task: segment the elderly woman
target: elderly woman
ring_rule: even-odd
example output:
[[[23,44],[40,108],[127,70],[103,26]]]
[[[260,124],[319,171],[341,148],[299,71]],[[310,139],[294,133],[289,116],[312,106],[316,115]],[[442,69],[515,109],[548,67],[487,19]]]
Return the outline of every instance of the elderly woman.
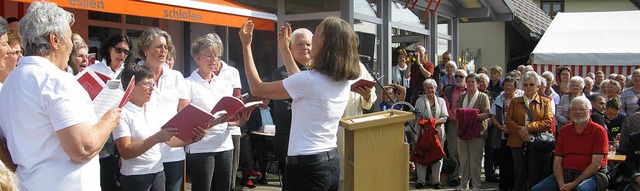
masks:
[[[582,77],[578,76],[573,76],[569,81],[569,87],[571,88],[569,93],[562,96],[559,103],[555,113],[555,118],[557,123],[557,127],[562,127],[570,122],[569,113],[569,109],[571,100],[578,96],[587,98],[586,97],[583,92],[584,87],[585,83]]]
[[[539,132],[547,132],[551,130],[551,124],[553,115],[552,108],[553,101],[537,94],[541,81],[536,72],[526,72],[522,77],[524,96],[513,98],[507,111],[506,118],[506,127],[509,133],[507,144],[511,148],[513,159],[515,179],[514,186],[514,190],[529,190],[527,180],[530,184],[535,184],[551,173],[548,167],[550,161],[549,156],[551,151],[546,151],[535,149],[528,147],[525,143],[529,142],[532,133]]]
[[[293,98],[292,111],[291,132],[286,166],[284,176],[288,187],[292,190],[339,190],[340,160],[337,153],[337,141],[338,123],[348,103],[350,91],[349,86],[349,80],[357,79],[360,75],[357,47],[358,42],[357,36],[348,23],[336,17],[327,17],[317,26],[312,42],[311,57],[314,61],[309,70],[299,72],[291,56],[283,56],[288,71],[294,74],[281,81],[267,82],[262,82],[255,66],[251,46],[253,31],[253,23],[249,20],[240,28],[239,35],[241,39],[248,84],[253,95],[273,99]],[[281,40],[290,40],[290,33],[278,35]],[[284,47],[285,55],[292,55],[288,49]]]
[[[89,66],[89,68],[106,75],[114,79],[119,77],[126,64],[131,63],[131,42],[128,36],[119,34],[113,34],[106,39],[101,45],[99,54],[101,62]]]
[[[147,67],[139,65],[130,65],[123,70],[123,86],[127,87],[131,79],[135,77],[130,101],[123,108],[120,124],[113,132],[114,139],[122,157],[120,172],[122,175],[120,179],[120,183],[122,190],[127,191],[144,190],[157,191],[161,191],[165,190],[165,176],[161,159],[161,154],[159,144],[162,143],[175,147],[183,147],[198,141],[202,139],[206,133],[202,127],[198,127],[193,130],[194,136],[191,140],[185,142],[175,137],[178,133],[178,129],[174,128],[167,128],[161,129],[159,125],[154,124],[156,120],[146,108],[148,102],[152,99],[151,94],[154,90],[153,74]]]
[[[435,96],[437,85],[434,79],[428,79],[423,82],[426,96],[423,96],[417,99],[416,104],[416,109],[422,111],[421,117],[428,119],[436,118],[435,126],[437,131],[437,135],[440,140],[441,145],[444,149],[444,141],[445,137],[444,124],[447,120],[448,114],[445,100],[443,98]],[[440,159],[430,166],[431,168],[431,184],[435,189],[439,189],[441,187],[440,178],[440,173],[442,169],[443,159]],[[418,177],[415,187],[419,189],[425,186],[426,180],[425,176],[427,171],[427,166],[419,164],[416,164]]]
[[[119,109],[111,109],[100,119],[96,118],[91,100],[86,92],[74,77],[65,72],[73,45],[71,41],[71,26],[74,22],[73,15],[53,3],[38,1],[31,3],[25,15],[20,22],[20,32],[26,57],[20,59],[17,67],[6,79],[3,87],[13,91],[0,91],[0,102],[3,108],[0,112],[0,125],[7,140],[8,148],[17,167],[16,174],[20,182],[20,190],[88,190],[100,190],[98,154],[104,143],[119,122]],[[0,49],[0,57],[4,57],[9,46],[6,42],[5,28],[0,21],[0,40],[4,41]]]
[[[557,69],[557,76],[558,80],[556,84],[551,87],[555,90],[556,94],[557,93],[561,96],[568,94],[569,94],[571,88],[569,86],[569,80],[571,77],[571,71],[568,67],[564,66],[563,66]]]
[[[484,140],[483,136],[486,136],[486,132],[488,125],[487,119],[490,117],[490,101],[488,95],[479,91],[477,87],[480,80],[478,74],[472,73],[467,76],[466,80],[467,92],[459,96],[456,101],[456,108],[458,108],[455,115],[458,119],[458,134],[457,143],[460,167],[461,180],[457,190],[464,189],[468,189],[469,185],[469,179],[471,179],[473,186],[473,190],[480,190],[482,183],[480,178],[482,163],[482,156],[484,144]],[[463,110],[467,112],[460,112]]]
[[[606,93],[607,91],[606,95],[605,93],[607,100],[612,99],[620,99],[620,96],[622,88],[619,82],[614,80],[604,80],[607,82],[606,85]]]
[[[226,64],[221,61],[222,49],[223,49],[221,41],[218,35],[210,33],[196,39],[191,45],[191,59],[195,62],[198,67],[186,80],[188,82],[188,98],[191,103],[207,111],[211,111],[221,98],[225,96],[233,96],[236,88],[240,86],[239,74],[238,70]],[[187,147],[187,166],[192,182],[192,190],[230,190],[232,185],[232,170],[234,146],[232,142],[231,132],[226,122],[209,129],[203,140]],[[250,113],[245,113],[243,118],[236,125],[242,126]]]
[[[165,124],[169,120],[181,110],[189,104],[187,92],[187,85],[182,74],[179,72],[171,69],[165,64],[168,53],[170,47],[173,47],[171,38],[168,33],[157,28],[149,28],[142,33],[136,46],[136,53],[142,60],[138,64],[146,66],[153,72],[154,87],[155,91],[151,92],[151,99],[147,105],[147,109],[159,119],[157,123],[159,125]],[[183,147],[171,147],[166,144],[162,143],[160,145],[166,181],[166,190],[171,191],[179,191],[182,187],[182,181],[184,176],[183,169],[185,156]]]
[[[73,43],[73,48],[71,53],[69,56],[68,66],[72,69],[72,74],[75,75],[79,73],[85,69],[88,65],[88,45],[83,42],[77,42]]]
[[[502,82],[504,93],[499,95],[493,103],[490,112],[491,116],[491,122],[499,131],[500,137],[498,145],[498,154],[497,161],[500,171],[500,177],[499,190],[514,190],[513,182],[514,176],[511,151],[507,145],[507,139],[510,134],[505,124],[506,114],[512,99],[517,96],[522,96],[523,91],[517,89],[517,81],[510,77],[506,77]]]
[[[632,82],[633,86],[630,88],[625,89],[620,95],[620,100],[622,104],[622,108],[623,112],[627,114],[631,114],[637,111],[639,107],[638,102],[640,98],[640,69],[637,69],[633,71],[632,76]]]
[[[449,61],[445,63],[445,68],[446,74],[439,79],[439,83],[438,87],[440,87],[439,91],[440,93],[440,95],[444,95],[444,89],[449,86],[455,85],[456,81],[454,75],[454,71],[458,70],[457,69],[456,63],[453,61]]]
[[[615,77],[615,81],[619,82],[620,84],[621,90],[623,90],[627,87],[626,84],[626,78],[624,74],[619,74]]]

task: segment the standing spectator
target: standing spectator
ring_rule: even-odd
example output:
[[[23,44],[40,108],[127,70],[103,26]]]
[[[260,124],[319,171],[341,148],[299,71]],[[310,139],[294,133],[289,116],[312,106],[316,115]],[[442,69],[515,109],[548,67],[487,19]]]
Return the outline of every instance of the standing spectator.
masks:
[[[420,94],[424,94],[424,88],[421,84],[427,79],[431,79],[434,71],[434,64],[426,60],[426,50],[424,46],[420,45],[416,47],[415,52],[417,53],[417,57],[416,61],[409,64],[407,72],[405,72],[405,77],[410,77],[410,85],[408,91],[408,99],[409,103],[414,104]]]
[[[485,181],[498,182],[497,177],[495,173],[496,161],[495,159],[497,150],[496,147],[499,143],[499,138],[501,133],[494,127],[492,123],[489,123],[487,126],[486,136],[483,137],[485,142],[484,147],[484,158],[483,162],[484,162]],[[485,73],[477,73],[479,80],[477,83],[478,85],[477,89],[481,92],[487,94],[489,97],[490,103],[489,108],[498,95],[500,95],[488,91],[489,82],[490,80],[489,76]]]
[[[625,89],[620,95],[620,100],[622,104],[622,109],[624,113],[629,114],[635,112],[639,107],[638,102],[640,98],[640,69],[636,69],[632,74],[633,84],[634,85],[630,88]]]
[[[514,190],[519,191],[530,190],[530,186],[528,186],[527,181],[531,185],[538,182],[550,173],[548,168],[550,151],[534,149],[524,142],[529,142],[531,133],[553,131],[551,125],[553,114],[551,105],[552,101],[537,94],[541,81],[536,72],[528,72],[523,75],[521,80],[525,96],[513,98],[507,111],[506,118],[506,126],[509,132],[507,144],[511,148],[513,159],[515,179],[514,184]]]
[[[564,66],[562,66],[557,69],[557,83],[553,86],[552,87],[555,91],[557,93],[561,96],[568,94],[569,94],[571,88],[569,86],[569,81],[571,77],[571,71],[568,67]]]
[[[443,98],[438,97],[435,95],[437,87],[435,80],[431,79],[426,79],[423,84],[427,96],[420,97],[416,102],[416,109],[422,111],[421,116],[423,118],[429,119],[434,118],[436,119],[435,128],[441,144],[444,144],[445,137],[444,124],[446,121],[448,116],[448,112],[446,107],[446,103]],[[430,166],[431,168],[431,185],[436,189],[441,189],[440,174],[442,169],[443,159],[440,159]],[[427,166],[419,164],[416,164],[417,176],[417,182],[415,186],[417,189],[424,187],[427,182],[426,181]],[[414,126],[420,128],[418,124]],[[420,132],[417,129],[416,132]]]
[[[621,90],[625,90],[627,88],[626,79],[625,75],[621,74],[620,74],[615,77],[615,81],[619,82],[620,84]]]
[[[453,73],[457,68],[457,67],[454,61],[453,63],[454,65],[454,69],[450,71],[452,72],[450,73],[446,73],[446,63],[450,62],[452,58],[452,53],[448,51],[447,51],[442,54],[440,63],[434,68],[434,72],[433,77],[434,80],[439,83],[440,82],[441,78],[443,78],[444,75]],[[453,77],[451,77],[451,81],[449,82],[453,83],[454,81]],[[440,91],[444,88],[439,84],[440,90],[438,91]],[[441,93],[442,92],[437,92],[437,93]]]
[[[522,74],[524,74],[524,72],[525,66],[523,65],[518,65],[517,70],[519,72]]]
[[[578,76],[573,76],[569,81],[569,87],[571,88],[569,92],[561,97],[560,101],[557,108],[556,107],[555,118],[556,118],[558,127],[562,127],[570,122],[569,115],[569,111],[571,100],[577,97],[584,97],[583,89],[585,84],[583,78]]]
[[[149,28],[142,33],[136,46],[136,53],[142,60],[137,64],[147,66],[154,74],[154,79],[155,85],[151,99],[147,104],[147,110],[158,117],[157,125],[163,125],[185,107],[189,104],[187,92],[187,85],[182,74],[179,72],[168,68],[166,64],[166,56],[173,45],[170,35],[168,33],[157,28]],[[171,147],[164,143],[160,143],[164,172],[166,179],[165,187],[167,191],[178,191],[182,189],[182,184],[184,176],[183,172],[185,156],[183,147]]]
[[[0,93],[0,104],[3,108],[0,112],[0,126],[7,140],[8,149],[17,167],[16,173],[20,183],[20,190],[100,190],[99,167],[97,155],[112,131],[119,123],[119,109],[111,109],[100,119],[96,119],[90,98],[74,77],[64,72],[73,46],[71,39],[71,26],[74,22],[73,15],[52,3],[36,1],[31,4],[20,24],[21,33],[26,57],[20,59],[18,66],[5,81],[3,89]],[[6,24],[0,21],[0,33],[6,41]],[[7,49],[3,46],[0,56],[4,56]]]
[[[130,39],[127,35],[117,34],[113,34],[106,39],[101,45],[99,54],[100,58],[100,62],[95,64],[91,63],[92,64],[89,68],[106,75],[114,79],[118,78],[120,74],[126,65],[130,63],[133,56],[130,56],[132,52],[131,51],[132,48]]]
[[[588,97],[590,95],[595,91],[593,91],[594,87],[594,82],[593,78],[589,77],[585,77],[584,79],[585,85],[583,89],[583,91],[584,95]]]
[[[484,67],[479,67],[478,70],[477,68],[475,73],[478,74],[487,74],[487,69]]]
[[[123,73],[123,87],[127,87],[130,80],[135,76],[135,82],[129,102],[124,106],[119,126],[113,131],[113,135],[122,157],[120,172],[121,172],[120,184],[123,191],[143,190],[160,191],[165,190],[165,182],[166,180],[162,164],[159,143],[165,143],[173,147],[182,147],[198,141],[202,139],[207,132],[201,127],[197,127],[193,130],[194,136],[191,140],[185,142],[175,137],[178,133],[178,129],[174,128],[167,128],[161,129],[160,126],[152,124],[158,119],[148,113],[146,105],[151,98],[151,93],[154,89],[153,74],[147,67],[139,65],[131,65],[126,67]]]
[[[360,75],[360,70],[357,49],[357,36],[348,23],[336,17],[327,17],[317,26],[312,45],[311,57],[315,60],[311,70],[299,72],[287,48],[279,48],[286,51],[283,55],[287,70],[291,69],[290,73],[294,74],[282,81],[268,82],[262,82],[255,67],[251,47],[253,31],[253,21],[248,21],[241,27],[239,34],[242,44],[246,74],[252,95],[274,99],[293,98],[293,115],[291,125],[291,140],[288,150],[285,178],[288,188],[292,190],[336,190],[340,187],[339,178],[340,171],[339,167],[340,161],[337,151],[337,139],[338,123],[348,103],[349,87],[349,80],[357,79]],[[279,40],[290,41],[291,33],[286,32],[279,34]],[[279,43],[280,47],[285,43]]]
[[[444,93],[444,97],[448,111],[448,115],[449,117],[445,126],[446,146],[447,156],[454,161],[455,166],[453,172],[450,174],[448,186],[457,186],[460,184],[459,163],[458,150],[457,143],[458,125],[458,121],[455,115],[454,115],[457,108],[456,102],[461,94],[466,93],[467,89],[465,79],[467,76],[467,72],[463,69],[456,69],[454,77],[455,75],[456,85],[445,88]]]
[[[457,98],[456,105],[457,110],[455,115],[459,119],[458,123],[459,133],[463,128],[462,135],[458,134],[457,142],[460,165],[461,182],[459,186],[455,190],[468,189],[469,178],[471,180],[474,191],[479,191],[482,185],[482,181],[480,179],[482,155],[485,142],[483,138],[486,134],[488,123],[486,119],[490,118],[490,101],[488,95],[479,91],[477,87],[480,80],[477,74],[473,73],[466,78],[467,92],[461,95]],[[464,113],[466,117],[456,115],[464,114],[458,110],[466,108],[469,108],[477,110],[475,114]],[[479,130],[476,136],[470,137],[463,136]]]
[[[454,77],[454,73],[457,69],[456,63],[452,61],[448,61],[450,62],[446,62],[444,67],[445,69],[445,75],[442,75],[438,82],[439,82],[439,93],[442,97],[444,94],[444,89],[450,86],[452,86],[456,84],[456,78]]]
[[[496,95],[498,95],[503,91],[503,87],[502,83],[504,79],[502,78],[503,70],[501,67],[496,65],[497,66],[494,66],[489,69],[490,73],[489,78],[490,76],[490,82],[488,87],[488,91],[491,92],[492,92]]]
[[[211,111],[221,98],[227,96],[234,96],[234,93],[239,85],[238,70],[221,61],[222,49],[222,45],[217,34],[213,33],[209,33],[194,40],[191,46],[191,59],[195,62],[198,67],[186,80],[187,84],[187,97],[190,103],[207,111]],[[192,181],[192,190],[231,190],[234,181],[233,172],[234,148],[231,131],[228,123],[221,123],[207,130],[207,134],[201,141],[188,146],[186,158],[187,162],[187,169]],[[243,113],[236,123],[236,125],[243,125],[248,119],[249,113]],[[231,79],[238,79],[238,81],[230,80]]]
[[[544,71],[546,72],[543,72],[542,76],[545,80],[546,84],[546,87],[544,91],[544,94],[539,94],[544,97],[549,97],[554,101],[555,105],[559,104],[561,98],[559,94],[555,92],[555,91],[552,87],[555,82],[553,73],[549,71]],[[555,108],[553,111],[554,111],[555,114]]]
[[[606,173],[608,146],[606,130],[601,126],[588,119],[592,109],[590,102],[585,97],[577,97],[571,101],[570,108],[572,122],[560,129],[554,155],[553,174],[535,185],[532,190],[536,191],[561,190],[606,190],[608,183],[608,179]]]
[[[506,77],[502,82],[504,93],[498,96],[493,103],[490,112],[491,116],[491,122],[500,132],[500,138],[497,145],[497,151],[498,153],[496,158],[498,166],[500,170],[499,177],[500,175],[499,190],[503,191],[508,190],[513,190],[514,186],[513,184],[514,180],[513,163],[511,151],[507,144],[507,138],[511,135],[505,124],[507,110],[508,110],[512,99],[515,97],[521,97],[523,93],[522,91],[517,89],[517,81],[510,77]],[[513,136],[518,136],[514,134]]]
[[[77,42],[73,43],[73,48],[69,58],[68,65],[72,70],[72,74],[75,75],[79,73],[88,67],[88,45],[83,42]]]
[[[409,87],[410,77],[406,77],[405,74],[408,68],[407,61],[407,53],[405,49],[401,48],[397,48],[394,52],[393,57],[396,62],[396,64],[392,69],[392,83],[398,84],[404,87],[405,89]]]
[[[599,92],[600,88],[600,84],[605,80],[605,75],[603,71],[600,70],[595,73],[594,84],[594,92]]]
[[[615,99],[611,99],[606,102],[606,108],[604,111],[604,115],[606,118],[606,126],[608,134],[609,141],[619,140],[618,134],[619,135],[623,126],[623,122],[624,122],[627,116],[625,113],[621,112],[620,108],[621,104],[619,100]]]
[[[276,126],[276,132],[274,138],[274,154],[278,163],[279,171],[283,176],[283,191],[288,190],[287,182],[284,173],[286,173],[285,168],[285,163],[289,142],[289,138],[291,129],[292,113],[292,99],[282,99],[280,100],[273,100],[273,111],[278,114],[274,116],[274,122]],[[291,40],[289,47],[292,56],[297,67],[301,71],[307,71],[312,56],[310,56],[312,43],[313,33],[305,28],[300,28],[293,31],[291,36]],[[292,69],[288,69],[284,66],[282,66],[273,71],[272,76],[272,80],[277,81],[286,79],[288,76],[293,74]],[[281,51],[281,56],[285,55],[283,51]]]

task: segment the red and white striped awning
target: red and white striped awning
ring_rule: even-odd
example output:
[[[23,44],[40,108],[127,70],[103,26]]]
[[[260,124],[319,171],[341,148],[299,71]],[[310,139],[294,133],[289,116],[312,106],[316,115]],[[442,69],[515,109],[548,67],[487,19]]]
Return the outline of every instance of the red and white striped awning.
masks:
[[[568,66],[571,70],[571,74],[574,75],[586,77],[587,73],[592,72],[594,73],[598,71],[603,71],[606,76],[613,73],[618,74],[631,75],[635,69],[640,69],[640,66],[601,66],[587,65],[589,66],[581,65],[572,65]],[[549,65],[533,64],[534,69],[539,75],[546,71],[551,71],[556,76],[556,69],[564,65]]]

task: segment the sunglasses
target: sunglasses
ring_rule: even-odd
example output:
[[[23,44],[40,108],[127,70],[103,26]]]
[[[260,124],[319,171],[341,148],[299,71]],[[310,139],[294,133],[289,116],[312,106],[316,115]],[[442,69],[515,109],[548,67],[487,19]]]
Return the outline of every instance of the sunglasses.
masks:
[[[131,54],[131,51],[126,49],[117,47],[113,47],[115,52],[117,53],[121,53],[125,52],[123,53],[128,56],[129,55]]]
[[[453,77],[458,78],[464,78],[467,76],[461,75],[456,75]]]

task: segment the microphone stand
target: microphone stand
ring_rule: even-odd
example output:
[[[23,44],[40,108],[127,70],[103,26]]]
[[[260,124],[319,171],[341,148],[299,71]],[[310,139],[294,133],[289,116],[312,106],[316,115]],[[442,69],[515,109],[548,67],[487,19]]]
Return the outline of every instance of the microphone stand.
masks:
[[[395,100],[391,99],[391,95],[386,91],[385,92],[384,87],[382,84],[377,78],[372,71],[372,70],[368,65],[369,61],[370,63],[372,58],[366,55],[360,55],[360,60],[365,59],[367,62],[363,64],[367,70],[367,71],[373,78],[377,85],[379,85],[382,89],[386,96],[390,98],[390,99],[393,103],[391,107],[390,115],[393,116],[393,110],[395,110],[395,106],[399,104],[407,106],[409,106],[411,110],[410,111],[414,113],[416,120],[421,113],[421,112],[409,103],[405,101],[398,102]],[[415,134],[417,134],[412,123],[408,123],[412,132]]]

